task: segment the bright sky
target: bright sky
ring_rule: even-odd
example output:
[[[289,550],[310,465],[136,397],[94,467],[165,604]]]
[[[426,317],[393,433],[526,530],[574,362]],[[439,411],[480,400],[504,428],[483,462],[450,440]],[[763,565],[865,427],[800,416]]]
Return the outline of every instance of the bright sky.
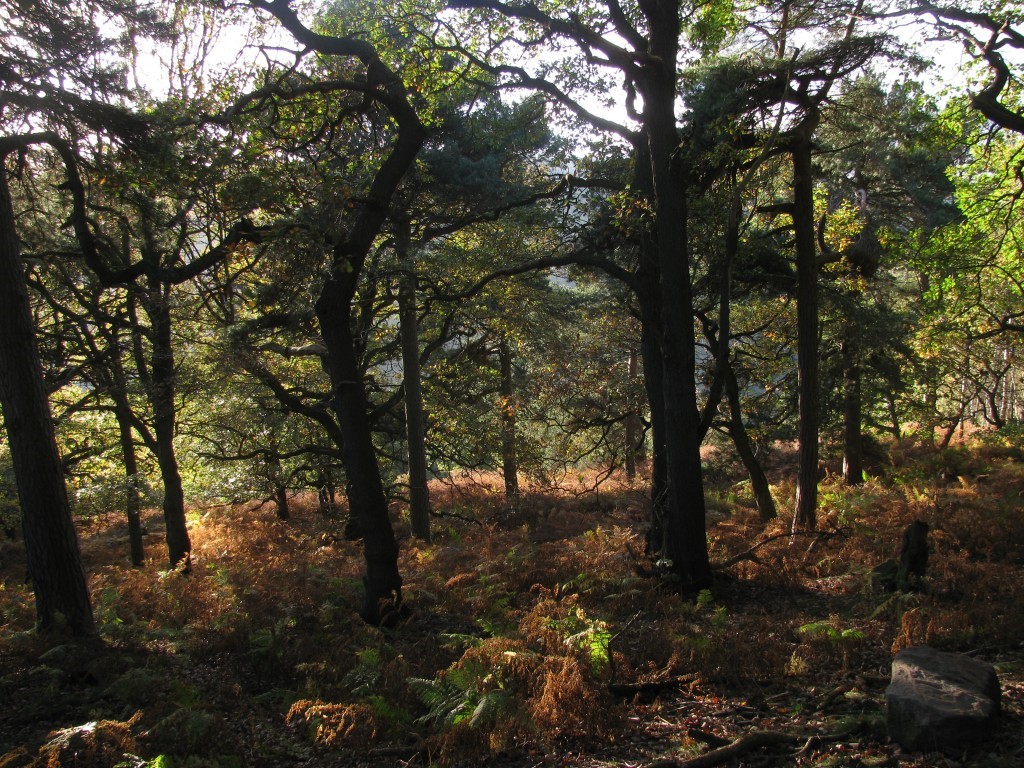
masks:
[[[231,69],[256,75],[266,68],[269,55],[280,61],[292,61],[288,52],[294,44],[290,36],[273,20],[244,8],[233,22],[222,15],[191,18],[186,25],[192,32],[173,46],[141,40],[131,78],[157,99],[175,92],[203,93],[211,84],[210,80]],[[979,73],[971,84],[975,90],[987,79],[987,70],[973,65],[973,59],[959,42],[938,39],[927,32],[927,25],[909,20],[896,27],[896,32],[906,46],[933,60],[936,65],[921,76],[927,91],[935,95],[936,100],[943,101],[950,94],[942,92],[945,87],[955,94],[963,93],[968,87],[967,73],[972,70]],[[617,87],[609,94],[588,96],[583,101],[586,108],[626,125],[623,92]],[[897,67],[886,70],[883,65],[883,74],[889,72],[894,78],[900,75]],[[603,105],[609,95],[613,106]],[[181,67],[171,65],[179,60],[185,64]]]

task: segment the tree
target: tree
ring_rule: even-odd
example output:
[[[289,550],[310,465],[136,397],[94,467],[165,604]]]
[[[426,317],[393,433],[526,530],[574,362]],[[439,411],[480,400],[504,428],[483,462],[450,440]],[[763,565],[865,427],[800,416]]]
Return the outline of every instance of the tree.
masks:
[[[788,127],[779,138],[791,161],[791,199],[771,206],[770,210],[790,217],[793,236],[793,257],[796,265],[797,355],[799,401],[798,443],[799,447],[797,492],[792,528],[814,529],[816,522],[818,469],[819,397],[818,347],[819,317],[819,270],[823,256],[819,256],[814,198],[816,178],[813,161],[814,141],[830,93],[842,79],[851,75],[884,50],[881,39],[854,35],[863,3],[859,2],[848,8],[823,8],[815,5],[783,4],[776,19],[770,10],[756,28],[766,37],[760,47],[764,63],[748,65],[749,82],[734,99],[740,94],[762,109],[775,104],[782,111],[791,110]],[[813,50],[798,50],[791,55],[789,40],[796,31],[811,26],[824,32],[824,43]]]
[[[52,311],[53,319],[47,326],[37,323],[39,335],[46,339],[54,357],[50,364],[62,367],[50,374],[51,402],[60,396],[60,388],[71,385],[71,404],[57,419],[58,424],[67,424],[74,419],[75,411],[113,414],[117,427],[121,458],[121,481],[116,485],[121,492],[128,525],[131,563],[137,566],[144,564],[144,550],[141,519],[141,489],[144,481],[140,471],[135,439],[136,431],[152,444],[152,436],[133,405],[124,356],[128,325],[121,292],[105,289],[74,261],[46,259],[42,251],[30,250],[23,256],[39,265],[27,271],[28,285],[39,298],[39,303]],[[52,244],[48,235],[51,214],[31,228],[45,230],[28,233],[30,216],[23,216],[22,242],[43,249]],[[88,459],[87,452],[98,461],[108,449],[102,442],[86,438],[78,454],[81,459]],[[34,197],[29,210],[43,210],[42,201]],[[64,455],[65,472],[74,475],[68,460],[76,455]],[[67,446],[67,438],[58,433],[58,442]]]
[[[1020,334],[1021,277],[1018,243],[1021,235],[1019,221],[1021,187],[1017,170],[1021,148],[1020,136],[1002,131],[994,137],[976,119],[959,141],[966,141],[969,151],[950,169],[958,215],[932,228],[922,226],[893,240],[918,271],[921,319],[913,342],[923,364],[915,388],[919,407],[926,411],[922,420],[931,433],[936,426],[943,430],[942,443],[947,444],[958,426],[980,414],[983,420],[999,426],[1014,391],[1013,352]],[[964,112],[948,112],[947,119]]]
[[[458,241],[475,237],[474,230],[489,229],[489,223],[498,219],[503,241],[515,241],[504,232],[524,226],[523,241],[544,226],[545,215],[537,210],[539,203],[558,194],[565,184],[553,185],[544,173],[558,151],[558,144],[544,124],[544,107],[536,98],[508,106],[492,94],[483,95],[461,83],[434,99],[430,110],[436,123],[418,164],[406,182],[392,213],[399,285],[400,325],[403,342],[403,387],[406,399],[411,514],[414,529],[428,531],[429,500],[426,489],[427,448],[422,404],[416,405],[421,389],[419,352],[411,337],[416,328],[415,285],[421,280],[427,287],[425,317],[436,305],[453,307],[445,314],[449,322],[460,311],[456,303],[447,301],[438,293],[439,274],[445,274],[446,280],[466,270],[466,257]],[[510,346],[498,344],[498,355],[502,362],[502,403],[506,486],[510,499],[518,494],[514,400]],[[516,214],[525,209],[532,224],[520,223]],[[434,349],[451,339],[438,338],[431,345]],[[421,362],[429,364],[430,350]]]
[[[899,369],[909,361],[909,344],[905,334],[911,323],[908,296],[918,295],[917,278],[891,257],[891,244],[899,240],[897,233],[944,226],[959,217],[951,201],[953,190],[945,171],[953,161],[937,113],[919,87],[907,81],[884,88],[876,76],[867,75],[847,85],[824,119],[819,140],[823,148],[819,163],[828,198],[821,215],[823,250],[836,256],[824,269],[826,306],[825,341],[839,352],[833,386],[824,391],[842,391],[844,479],[850,485],[861,481],[861,432],[866,420],[878,423],[879,382],[892,399],[900,395]]]
[[[139,34],[157,34],[160,26],[152,14],[140,12],[133,1],[99,0],[95,4],[38,2],[0,8],[8,31],[0,43],[0,71],[3,138],[0,142],[0,239],[3,256],[3,346],[3,405],[22,502],[23,524],[30,571],[36,592],[38,625],[41,630],[56,629],[62,616],[72,634],[92,635],[95,629],[73,527],[38,357],[18,244],[8,164],[12,153],[24,158],[34,146],[46,145],[56,154],[66,188],[71,192],[77,245],[87,249],[93,241],[85,219],[84,194],[73,142],[81,135],[105,136],[134,145],[145,135],[145,123],[109,101],[122,93],[119,67],[110,62],[127,40],[101,33],[94,22],[93,9],[119,19]]]
[[[426,420],[423,401],[420,361],[419,326],[417,307],[417,279],[409,258],[410,238],[408,222],[400,221],[396,244],[400,263],[408,269],[399,276],[398,296],[403,378],[409,473],[410,516],[413,534],[429,544],[430,538],[430,505],[427,479]]]
[[[970,96],[970,104],[995,125],[1019,134],[1024,133],[1024,113],[1014,101],[1019,99],[1013,86],[1014,78],[1010,65],[1013,61],[1013,54],[1024,49],[1024,35],[1019,28],[1022,18],[1018,7],[1001,2],[979,2],[950,6],[923,0],[910,0],[893,10],[868,12],[870,17],[877,19],[911,16],[928,18],[930,26],[937,30],[942,38],[960,41],[968,53],[984,61],[989,71],[990,80],[984,87]],[[1010,63],[1007,62],[1006,52],[1011,54]]]
[[[680,142],[675,113],[682,24],[677,3],[648,0],[626,11],[617,3],[582,5],[571,11],[556,4],[509,4],[492,0],[458,0],[456,7],[482,10],[485,17],[497,15],[513,23],[511,34],[500,24],[491,49],[473,57],[474,62],[497,79],[498,87],[528,89],[542,93],[584,123],[615,136],[631,145],[634,158],[634,182],[640,194],[648,197],[653,217],[643,253],[645,285],[638,293],[647,340],[645,347],[645,373],[649,388],[661,382],[661,392],[651,392],[652,412],[663,416],[664,430],[655,429],[655,464],[660,464],[658,441],[663,439],[667,485],[665,556],[682,582],[693,587],[707,586],[711,577],[705,530],[705,508],[699,450],[699,417],[695,386],[695,353],[687,228],[687,200],[676,152]],[[565,41],[584,55],[568,66],[616,72],[626,80],[626,109],[641,127],[635,131],[591,112],[557,80],[569,70],[550,69],[550,77],[537,76],[523,67],[500,63],[506,48],[531,51],[544,45],[551,36]],[[648,369],[648,364],[660,366],[661,376]]]
[[[35,345],[35,330],[20,255],[7,169],[8,158],[15,151],[25,151],[38,142],[52,143],[69,153],[69,149],[55,135],[4,136],[0,141],[0,312],[0,397],[18,488],[29,573],[35,593],[38,631],[45,632],[66,629],[73,635],[88,636],[96,633],[92,610],[66,490],[37,349]]]
[[[350,80],[343,88],[365,96],[365,113],[381,107],[389,123],[389,142],[364,194],[353,206],[332,249],[330,269],[313,304],[326,350],[322,363],[332,385],[331,406],[343,434],[342,454],[348,480],[349,503],[363,537],[366,572],[364,579],[366,594],[361,613],[365,620],[374,624],[394,622],[402,609],[401,580],[397,565],[398,547],[392,527],[368,417],[369,405],[353,332],[353,303],[367,258],[386,222],[391,200],[417,157],[427,134],[400,76],[385,63],[374,44],[357,36],[322,34],[306,26],[286,0],[253,0],[252,6],[275,17],[306,50],[352,63],[362,81]]]

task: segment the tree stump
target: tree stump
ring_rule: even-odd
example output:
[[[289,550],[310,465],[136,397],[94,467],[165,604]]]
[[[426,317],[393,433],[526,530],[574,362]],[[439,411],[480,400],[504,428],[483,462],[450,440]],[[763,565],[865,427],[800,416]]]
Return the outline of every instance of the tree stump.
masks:
[[[885,561],[874,568],[871,573],[871,581],[876,588],[891,592],[896,591],[908,591],[917,586],[925,574],[928,560],[928,548],[927,537],[929,530],[928,523],[918,520],[910,524],[903,533],[899,557]]]
[[[928,560],[928,547],[927,538],[929,530],[929,526],[926,522],[918,520],[910,524],[905,531],[902,540],[896,584],[897,589],[905,591],[911,588],[911,577],[915,577],[914,581],[918,582],[925,576]]]

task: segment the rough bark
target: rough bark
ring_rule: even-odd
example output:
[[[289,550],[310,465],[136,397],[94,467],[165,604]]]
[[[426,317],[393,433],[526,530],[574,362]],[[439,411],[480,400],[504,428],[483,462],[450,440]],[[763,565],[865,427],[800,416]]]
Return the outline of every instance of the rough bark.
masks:
[[[0,399],[18,488],[29,575],[35,595],[37,627],[40,632],[65,630],[76,636],[94,636],[96,630],[77,537],[73,523],[35,338],[35,330],[20,255],[13,208],[7,177],[3,165],[6,155],[0,157]]]
[[[276,455],[271,454],[267,460],[267,469],[272,484],[276,515],[279,520],[286,521],[291,518],[287,490],[280,458]]]
[[[927,538],[930,528],[926,521],[916,520],[905,529],[902,540],[896,582],[897,588],[904,591],[908,590],[912,584],[912,576],[917,583],[925,576],[929,555],[929,548]]]
[[[355,287],[354,272],[336,269],[315,304],[324,340],[331,353],[323,360],[333,389],[332,406],[345,439],[341,448],[346,473],[350,514],[363,541],[366,572],[364,576],[365,596],[360,615],[370,624],[388,623],[397,619],[401,603],[401,580],[397,563],[398,551],[373,442],[363,375],[355,354],[356,341],[351,330],[351,302]]]
[[[661,553],[665,547],[664,536],[668,505],[668,469],[665,442],[664,389],[660,346],[656,321],[649,319],[642,323],[641,347],[645,387],[649,403],[651,418],[651,522],[647,537],[647,554]]]
[[[665,549],[665,535],[668,512],[668,468],[665,441],[665,404],[661,333],[661,308],[660,277],[657,247],[653,232],[647,231],[642,236],[638,246],[639,264],[635,274],[634,290],[637,302],[641,331],[640,347],[644,381],[651,423],[651,499],[650,524],[646,539],[646,550],[649,555],[660,555]],[[653,198],[654,191],[649,149],[641,141],[636,148],[636,162],[632,187],[642,194]]]
[[[318,499],[319,509],[322,514],[329,517],[333,516],[337,513],[336,492],[336,487],[330,467],[324,467],[318,471]]]

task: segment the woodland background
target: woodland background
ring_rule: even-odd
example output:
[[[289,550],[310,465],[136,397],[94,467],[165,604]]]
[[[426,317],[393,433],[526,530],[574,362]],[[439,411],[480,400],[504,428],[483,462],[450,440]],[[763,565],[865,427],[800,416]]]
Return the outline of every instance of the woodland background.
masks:
[[[974,653],[1001,665],[1007,714],[995,739],[967,757],[971,764],[1014,765],[1020,760],[1021,474],[1022,144],[1020,8],[995,1],[954,8],[923,2],[497,2],[0,1],[0,396],[6,428],[0,442],[0,641],[6,709],[0,724],[1,765],[213,765],[488,760],[577,764],[669,763],[756,729],[784,734],[750,763],[932,765],[885,742],[880,700],[891,652],[920,641]],[[914,591],[878,592],[870,576],[914,519],[932,526],[930,572]]]

